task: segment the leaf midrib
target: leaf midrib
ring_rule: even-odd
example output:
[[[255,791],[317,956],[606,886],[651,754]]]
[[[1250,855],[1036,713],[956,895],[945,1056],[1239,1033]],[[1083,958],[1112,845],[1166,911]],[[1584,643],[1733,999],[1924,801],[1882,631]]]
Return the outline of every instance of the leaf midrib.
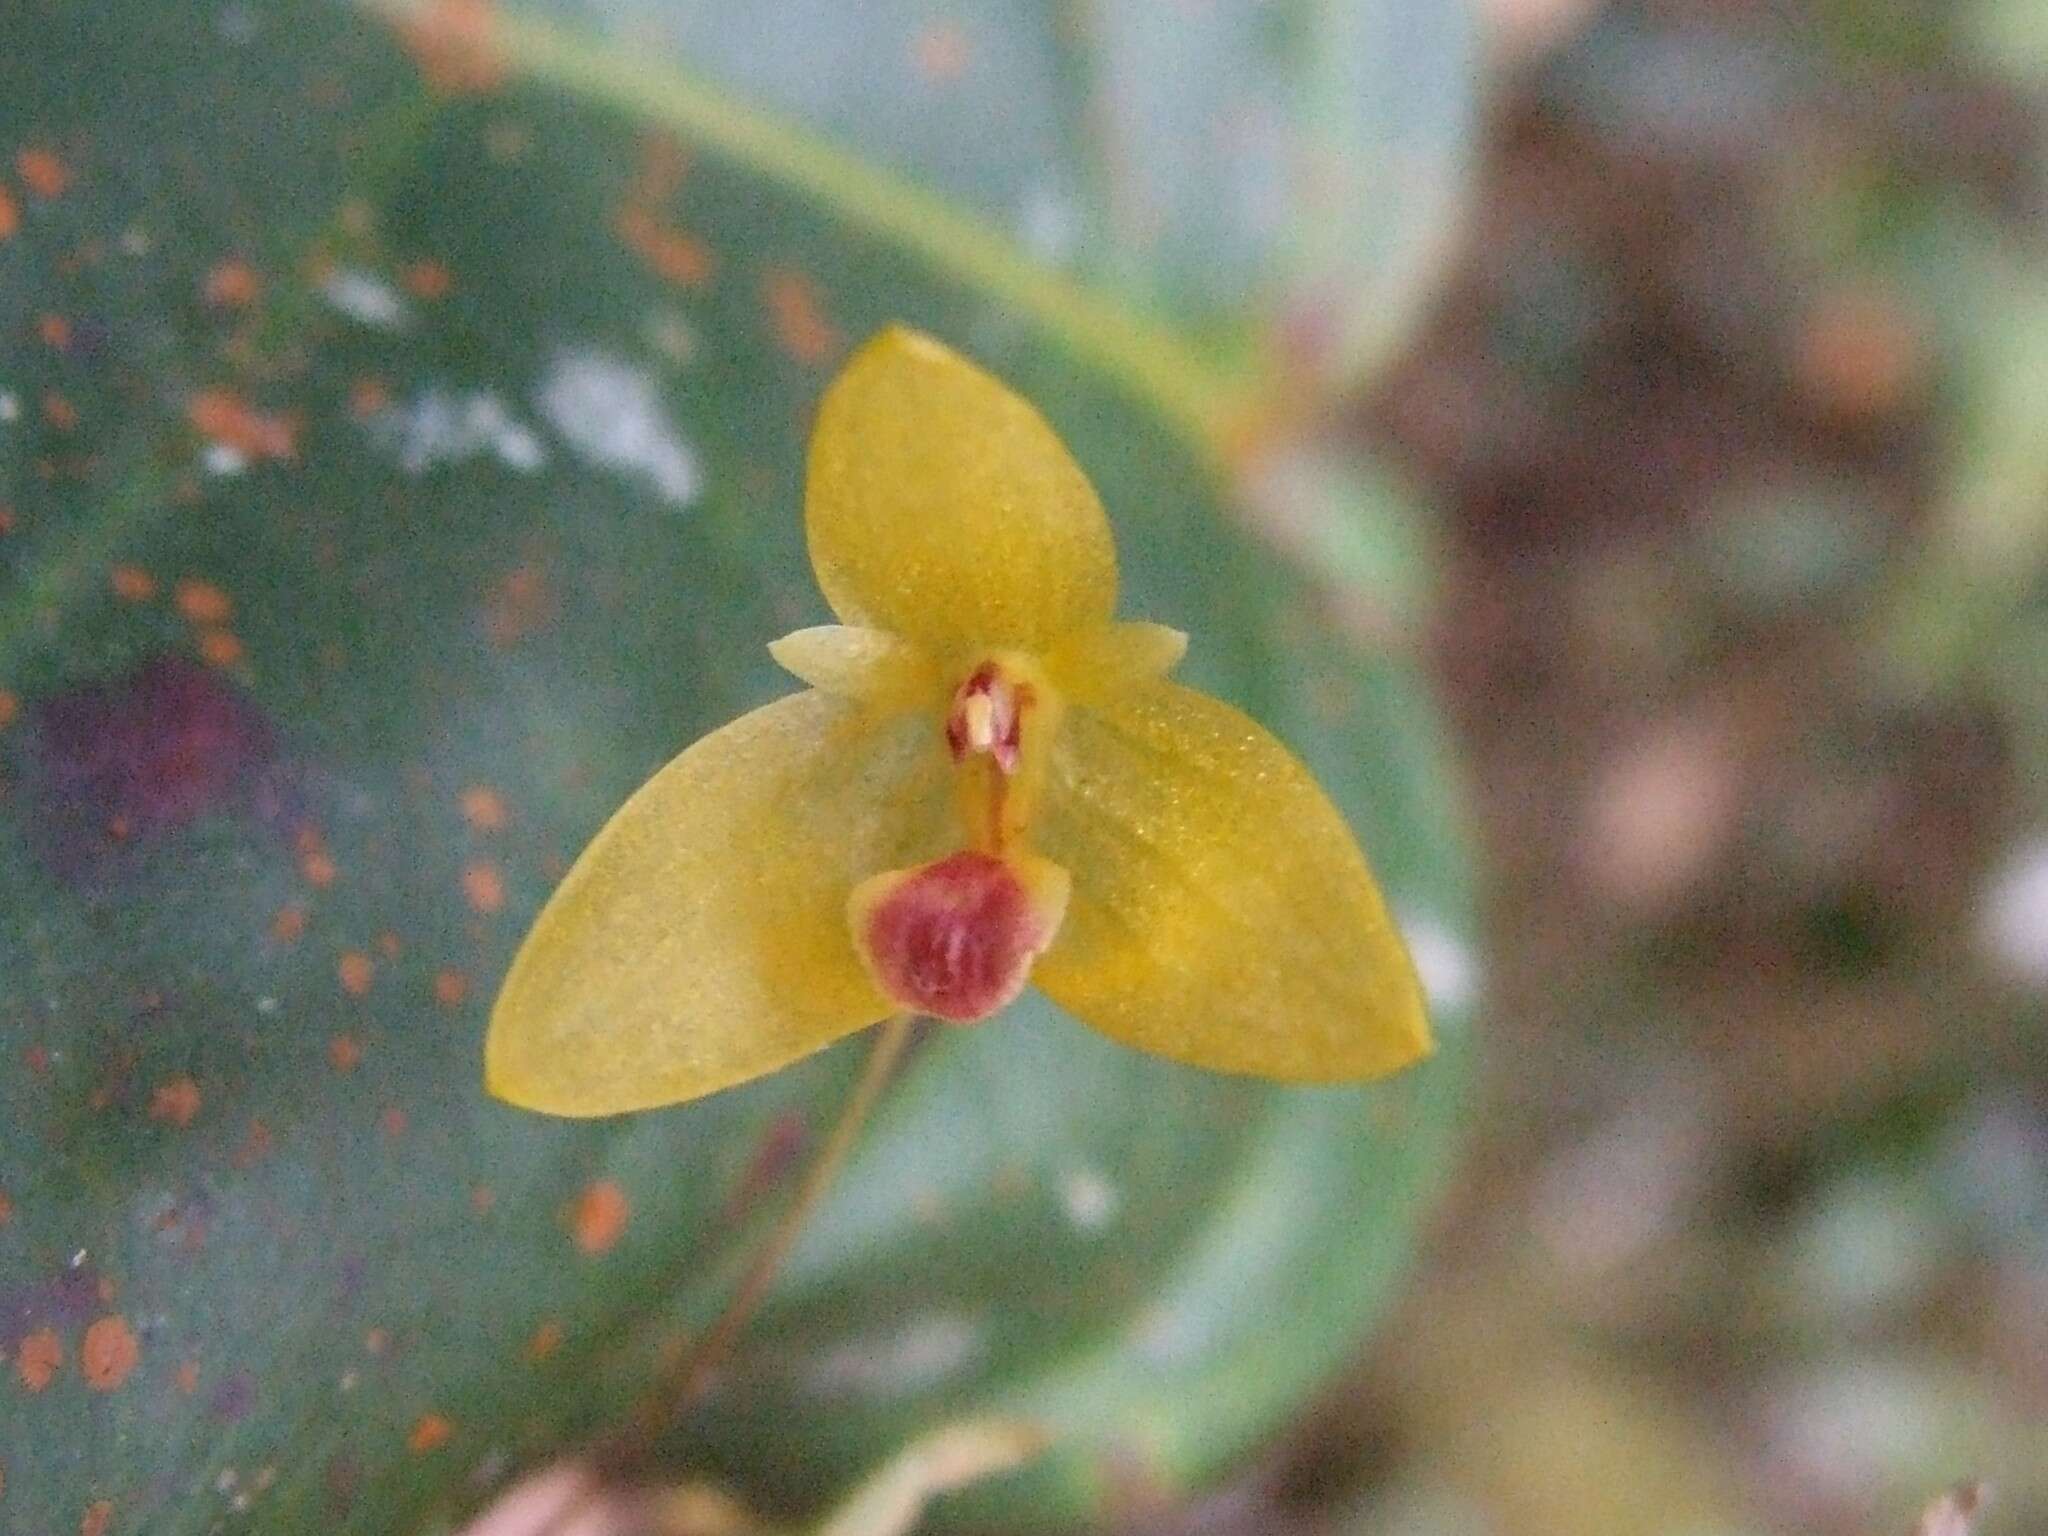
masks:
[[[1129,383],[1211,462],[1224,453],[1233,424],[1246,417],[1254,388],[1208,362],[1182,338],[1089,287],[1031,261],[997,232],[931,194],[769,112],[757,109],[676,65],[637,57],[548,21],[499,11],[492,14],[487,45],[518,73],[673,129],[761,178],[779,184],[970,287],[980,289],[1027,314],[1075,356]],[[362,9],[393,23],[423,18],[432,0],[355,0]]]

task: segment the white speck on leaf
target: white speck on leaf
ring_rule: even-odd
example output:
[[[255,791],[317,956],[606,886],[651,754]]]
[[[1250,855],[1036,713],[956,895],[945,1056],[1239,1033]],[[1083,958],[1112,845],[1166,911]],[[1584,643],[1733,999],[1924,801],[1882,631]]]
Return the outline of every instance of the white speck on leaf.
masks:
[[[1018,239],[1028,253],[1048,265],[1060,265],[1071,259],[1079,242],[1080,222],[1072,198],[1048,181],[1039,181],[1027,188],[1019,202],[1017,224]]]
[[[425,390],[408,405],[393,406],[375,414],[366,425],[374,441],[393,456],[406,473],[417,475],[448,464],[459,463],[488,454],[513,471],[532,473],[546,465],[546,452],[536,432],[518,420],[499,397],[484,391],[457,392],[437,387]]]
[[[1079,1229],[1091,1232],[1101,1230],[1112,1221],[1120,1204],[1117,1192],[1102,1174],[1090,1167],[1071,1171],[1061,1183],[1061,1199],[1068,1218]]]
[[[248,467],[248,459],[242,452],[227,444],[216,442],[207,445],[201,456],[202,465],[208,473],[221,477],[231,477],[243,473]]]
[[[18,419],[20,412],[19,399],[12,392],[0,393],[0,423],[10,423]]]
[[[1479,984],[1478,964],[1469,947],[1439,921],[1425,916],[1411,916],[1400,924],[1418,975],[1432,1007],[1462,1011],[1476,1000]]]
[[[535,402],[542,415],[577,453],[596,465],[643,480],[668,502],[681,507],[695,500],[702,486],[696,453],[675,432],[655,380],[648,372],[612,355],[586,348],[563,351],[553,359],[536,389]]]
[[[330,274],[322,286],[323,295],[335,309],[365,325],[385,329],[402,329],[410,320],[410,309],[404,298],[390,285],[374,275],[355,268],[339,267]]]
[[[247,44],[255,38],[258,30],[258,19],[250,7],[244,4],[237,3],[225,6],[218,15],[216,24],[220,35],[227,42],[237,45]]]

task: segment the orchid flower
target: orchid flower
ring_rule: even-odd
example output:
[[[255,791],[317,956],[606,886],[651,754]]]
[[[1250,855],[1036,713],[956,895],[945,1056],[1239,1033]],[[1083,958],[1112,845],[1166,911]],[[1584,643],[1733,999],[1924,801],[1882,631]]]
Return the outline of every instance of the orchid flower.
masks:
[[[796,631],[768,649],[807,688],[748,713],[687,748],[628,799],[573,865],[519,950],[493,1011],[486,1052],[488,1089],[516,1106],[585,1117],[676,1104],[761,1076],[876,1022],[910,1013],[965,1026],[991,1017],[1033,983],[1075,1019],[1133,1048],[1205,1068],[1296,1082],[1359,1080],[1401,1069],[1431,1049],[1414,969],[1351,831],[1299,760],[1238,709],[1168,680],[1188,640],[1164,625],[1116,619],[1117,569],[1109,524],[1092,485],[1036,410],[997,380],[930,337],[897,327],[863,345],[823,394],[809,451],[805,515],[810,561],[839,624]]]

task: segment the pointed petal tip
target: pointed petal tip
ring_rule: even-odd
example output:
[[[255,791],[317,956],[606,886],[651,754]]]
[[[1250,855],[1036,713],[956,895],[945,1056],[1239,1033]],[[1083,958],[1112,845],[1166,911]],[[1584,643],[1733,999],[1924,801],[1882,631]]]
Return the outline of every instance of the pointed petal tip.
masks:
[[[855,350],[854,357],[890,351],[916,352],[931,356],[958,357],[954,350],[930,334],[903,321],[894,321],[880,328]]]

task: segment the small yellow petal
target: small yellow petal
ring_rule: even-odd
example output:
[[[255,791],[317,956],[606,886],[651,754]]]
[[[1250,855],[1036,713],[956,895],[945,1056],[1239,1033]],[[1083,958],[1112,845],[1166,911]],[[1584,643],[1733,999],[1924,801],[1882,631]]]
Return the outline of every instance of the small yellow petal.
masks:
[[[772,1071],[894,1011],[867,976],[846,929],[846,902],[859,878],[936,853],[949,829],[947,760],[930,721],[910,715],[884,721],[822,693],[805,692],[759,708],[691,746],[633,795],[584,851],[552,897],[516,957],[494,1008],[486,1048],[486,1081],[492,1094],[523,1107],[572,1116],[605,1115],[681,1102]]]
[[[1185,655],[1190,640],[1186,633],[1162,624],[1140,621],[1115,623],[1104,628],[1073,633],[1054,646],[1044,659],[1047,673],[1064,694],[1082,703],[1102,703],[1128,688],[1165,677]]]
[[[806,525],[812,561],[823,593],[841,619],[902,634],[941,659],[988,647],[1042,648],[1071,630],[1104,626],[1115,609],[1116,569],[1110,530],[1093,488],[1036,409],[993,377],[926,335],[893,327],[860,348],[822,399],[808,457]]]
[[[1034,969],[1034,980],[1066,1010],[1121,1043],[1207,1068],[1293,1081],[1341,1081],[1378,1076],[1411,1063],[1431,1049],[1422,997],[1409,957],[1347,824],[1298,761],[1257,723],[1221,702],[1165,681],[1131,689],[1108,708],[1074,708],[1067,719],[1038,829],[1040,848],[1073,872],[1072,892],[1062,932]]]
[[[886,631],[854,626],[826,625],[795,631],[771,642],[768,648],[776,663],[799,679],[828,694],[885,708],[927,707],[937,711],[945,702],[937,670],[930,659],[912,643]]]

